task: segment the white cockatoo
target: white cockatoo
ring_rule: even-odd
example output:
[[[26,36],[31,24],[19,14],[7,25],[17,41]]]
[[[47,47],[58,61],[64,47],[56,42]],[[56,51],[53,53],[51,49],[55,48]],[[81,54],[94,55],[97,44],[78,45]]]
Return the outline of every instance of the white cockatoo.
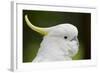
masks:
[[[25,15],[25,20],[27,24],[32,30],[37,32],[43,35],[44,35],[43,39],[40,45],[40,47],[36,56],[34,60],[32,61],[34,62],[38,62],[53,61],[61,61],[72,60],[72,57],[76,55],[78,51],[79,47],[79,43],[77,38],[78,34],[78,32],[77,28],[73,25],[68,23],[64,24],[62,24],[54,26],[47,28],[41,28],[33,25],[29,20],[27,15]]]

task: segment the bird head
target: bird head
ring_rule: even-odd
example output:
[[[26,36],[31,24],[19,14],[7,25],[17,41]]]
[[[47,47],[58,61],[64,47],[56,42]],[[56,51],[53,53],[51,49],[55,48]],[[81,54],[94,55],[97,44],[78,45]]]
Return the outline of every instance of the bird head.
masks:
[[[44,35],[44,39],[42,40],[48,40],[46,41],[51,40],[54,42],[52,43],[57,43],[58,44],[58,48],[59,47],[62,49],[66,49],[67,48],[71,54],[70,56],[72,56],[76,54],[78,50],[78,46],[79,46],[77,37],[78,35],[78,30],[74,25],[67,23],[54,26],[46,28],[43,28],[35,26],[30,22],[27,15],[25,15],[25,20],[27,24],[32,30],[37,32],[43,35]],[[44,44],[46,44],[45,42]]]

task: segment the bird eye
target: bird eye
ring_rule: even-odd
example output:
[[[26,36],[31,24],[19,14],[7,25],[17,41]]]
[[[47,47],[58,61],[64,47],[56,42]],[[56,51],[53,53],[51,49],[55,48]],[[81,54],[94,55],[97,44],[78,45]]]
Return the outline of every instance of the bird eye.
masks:
[[[64,39],[67,39],[67,36],[64,36]]]

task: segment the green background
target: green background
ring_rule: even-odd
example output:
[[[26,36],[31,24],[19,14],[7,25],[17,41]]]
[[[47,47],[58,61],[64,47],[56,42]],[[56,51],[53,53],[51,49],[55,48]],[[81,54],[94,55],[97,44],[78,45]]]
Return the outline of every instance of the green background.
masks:
[[[38,50],[41,42],[43,38],[43,36],[32,30],[28,27],[26,23],[24,18],[25,14],[27,14],[29,19],[31,23],[37,26],[42,27],[48,27],[60,24],[66,23],[70,23],[74,25],[78,28],[79,33],[78,35],[79,43],[80,47],[79,45],[79,51],[76,56],[73,57],[73,60],[80,60],[91,59],[91,14],[89,13],[83,13],[67,12],[61,12],[47,11],[43,11],[27,10],[23,10],[23,15],[22,13],[23,17],[22,15],[23,19],[23,53],[22,51],[23,57],[23,62],[32,62],[32,61],[35,57]]]

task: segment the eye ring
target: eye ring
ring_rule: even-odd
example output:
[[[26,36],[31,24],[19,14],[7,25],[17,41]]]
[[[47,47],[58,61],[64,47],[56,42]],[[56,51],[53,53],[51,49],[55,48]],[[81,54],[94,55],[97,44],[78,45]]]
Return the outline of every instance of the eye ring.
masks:
[[[69,37],[65,36],[64,35],[64,39],[67,39]]]

